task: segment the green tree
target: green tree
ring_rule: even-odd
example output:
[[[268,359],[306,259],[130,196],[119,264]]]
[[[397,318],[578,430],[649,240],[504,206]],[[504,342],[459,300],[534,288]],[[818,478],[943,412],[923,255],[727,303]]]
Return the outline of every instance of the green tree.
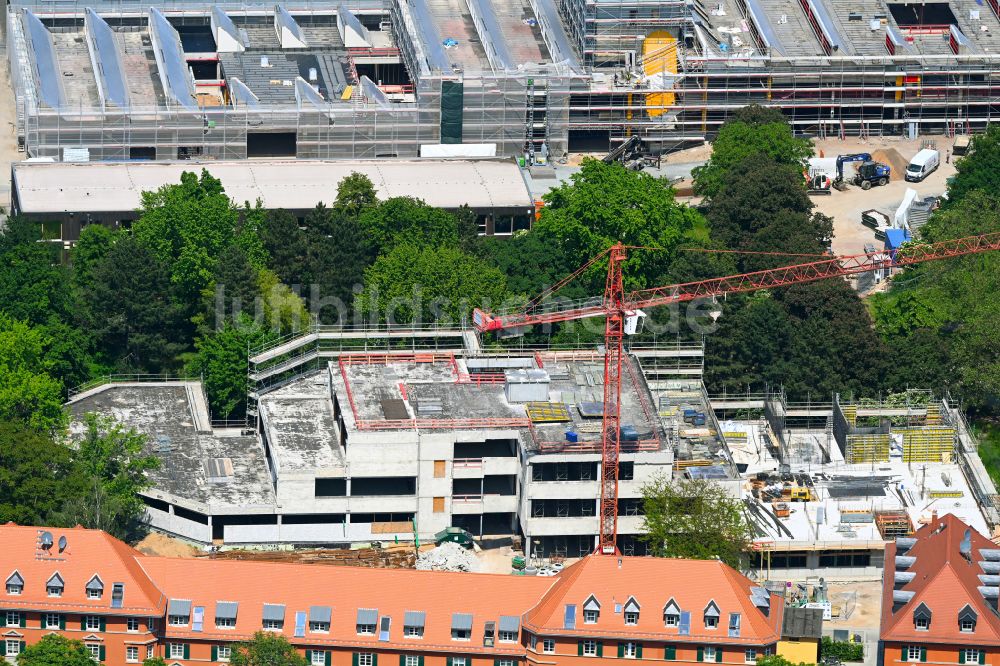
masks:
[[[258,277],[258,284],[263,302],[263,324],[279,335],[295,332],[309,327],[311,323],[311,317],[302,299],[286,285],[281,283],[275,274],[267,270],[261,270]]]
[[[705,480],[673,480],[661,475],[653,479],[642,488],[644,512],[644,534],[641,538],[648,543],[653,555],[661,557],[677,557],[697,559],[718,559],[739,570],[753,536],[752,529],[743,512],[742,503],[738,497],[731,497],[721,485]]]
[[[48,435],[29,429],[24,424],[0,421],[0,523],[11,521],[24,525],[45,525],[51,514],[59,509],[63,503],[71,497],[77,497],[82,484],[81,478],[77,472],[69,448],[55,441]]]
[[[124,541],[133,541],[143,535],[145,507],[138,493],[152,486],[147,473],[160,467],[160,459],[144,453],[147,437],[132,429],[128,429],[110,417],[89,413],[83,418],[83,432],[77,443],[74,458],[77,471],[87,479],[82,491],[83,496],[66,502],[61,511],[52,518],[57,522],[66,525],[81,524],[86,527],[103,530]]]
[[[780,113],[752,106],[735,113],[721,128],[712,144],[712,154],[707,164],[693,169],[694,190],[697,195],[712,197],[721,189],[723,177],[745,159],[754,155],[762,154],[781,164],[785,165],[793,172],[801,175],[806,160],[814,154],[811,140],[794,136],[792,128]],[[741,175],[748,180],[758,180],[754,173],[745,173]]]
[[[806,666],[805,662],[799,662],[798,665],[782,656],[774,654],[762,656],[757,658],[756,662],[757,666]]]
[[[167,662],[163,658],[158,656],[146,658],[142,663],[142,666],[167,666]]]
[[[88,324],[95,338],[96,348],[120,371],[144,372],[161,372],[174,366],[176,355],[186,348],[190,329],[172,295],[169,271],[166,266],[147,246],[131,235],[125,235],[119,239],[94,269],[94,279],[84,298],[89,320]]]
[[[17,421],[41,433],[55,433],[62,429],[67,421],[62,405],[62,384],[48,374],[49,364],[45,350],[51,343],[42,330],[0,313],[0,420]]]
[[[210,328],[220,328],[224,321],[233,319],[244,313],[254,317],[259,293],[259,271],[250,261],[244,249],[239,244],[232,244],[222,252],[214,272],[214,288],[206,294],[206,312],[205,325]]]
[[[54,316],[63,320],[69,320],[71,290],[68,270],[59,264],[58,247],[49,243],[40,243],[36,240],[21,242],[22,235],[18,230],[27,224],[14,218],[10,223],[15,227],[6,231],[5,242],[0,245],[0,310],[17,319],[33,324],[44,324]]]
[[[501,271],[479,259],[452,247],[421,247],[405,244],[396,247],[388,254],[379,258],[365,273],[365,288],[357,297],[356,306],[369,320],[399,323],[454,323],[470,317],[472,307],[485,306],[496,308],[509,299],[505,277]]]
[[[656,286],[667,272],[681,243],[701,243],[708,239],[706,222],[694,209],[678,204],[669,184],[646,173],[631,171],[618,164],[606,164],[598,160],[585,160],[580,171],[572,175],[570,180],[546,194],[540,219],[529,233],[537,237],[558,266],[571,266],[573,271],[616,242],[631,246],[657,249],[651,251],[631,250],[624,268],[627,286],[637,288]],[[606,262],[589,272],[589,296],[602,289],[606,267]],[[544,263],[531,268],[537,271]]]
[[[251,640],[239,644],[234,648],[230,661],[231,666],[308,666],[304,657],[300,655],[283,635],[259,631],[257,631]]]
[[[377,205],[363,210],[360,216],[360,224],[365,236],[368,240],[372,256],[387,253],[396,246],[403,243],[415,246],[455,246],[458,241],[458,226],[455,217],[444,210],[430,206],[419,199],[408,197],[394,197],[381,202]]]
[[[286,210],[277,210],[269,212],[260,229],[261,242],[269,256],[268,266],[279,278],[283,283],[291,285],[307,283],[305,260],[307,248],[306,232],[300,228],[297,218]]]
[[[235,320],[227,320],[221,328],[204,337],[198,339],[195,344],[197,352],[193,360],[191,372],[202,377],[213,417],[221,419],[238,418],[244,414],[246,397],[249,389],[247,372],[248,350],[258,347],[273,338],[265,328],[255,323],[246,316]]]
[[[42,637],[37,643],[28,646],[18,655],[17,662],[18,666],[93,666],[94,661],[85,645],[80,640],[71,640],[58,634],[49,634]]]
[[[166,185],[154,192],[143,192],[139,219],[133,225],[133,232],[140,243],[148,247],[156,258],[170,269],[170,278],[180,302],[195,310],[203,291],[211,286],[218,260],[224,249],[233,244],[240,245],[253,264],[261,268],[265,265],[266,253],[257,231],[266,216],[258,202],[257,208],[246,207],[242,215],[226,195],[221,182],[203,170],[200,176],[189,172],[182,173],[180,184]]]
[[[374,207],[378,204],[377,192],[371,180],[366,175],[353,172],[338,182],[338,189],[334,207],[350,219],[356,220],[364,210]]]
[[[94,271],[108,253],[120,234],[101,224],[89,224],[82,229],[78,240],[74,245],[71,252],[72,272],[72,283],[77,294],[84,293],[92,288],[94,279]]]
[[[1000,125],[990,124],[984,133],[972,137],[969,148],[966,155],[955,161],[956,174],[949,183],[948,198],[944,207],[950,207],[962,201],[966,196],[975,191],[994,197],[1000,197],[1000,171],[996,168],[1000,160]]]
[[[331,210],[318,205],[306,219],[307,248],[305,254],[307,291],[302,294],[307,299],[312,314],[326,324],[344,323],[339,320],[341,316],[349,317],[356,289],[362,283],[365,270],[375,258],[356,216],[337,206]]]

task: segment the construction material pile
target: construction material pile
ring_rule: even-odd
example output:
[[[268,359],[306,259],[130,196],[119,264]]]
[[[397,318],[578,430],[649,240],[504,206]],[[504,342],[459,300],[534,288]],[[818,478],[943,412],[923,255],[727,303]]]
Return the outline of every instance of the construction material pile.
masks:
[[[878,149],[872,152],[872,159],[878,162],[882,162],[890,167],[890,180],[895,181],[904,179],[905,172],[909,162],[894,148]]]
[[[438,546],[420,554],[416,564],[416,570],[428,570],[462,572],[473,572],[477,570],[477,561],[473,552],[456,543],[450,542],[445,542]]]

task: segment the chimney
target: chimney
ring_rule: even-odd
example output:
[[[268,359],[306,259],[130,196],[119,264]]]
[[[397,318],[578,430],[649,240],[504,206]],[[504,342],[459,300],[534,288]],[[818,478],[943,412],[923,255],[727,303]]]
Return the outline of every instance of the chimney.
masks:
[[[937,509],[933,509],[932,511],[931,518],[931,522],[933,523],[937,522],[938,518],[938,513]]]

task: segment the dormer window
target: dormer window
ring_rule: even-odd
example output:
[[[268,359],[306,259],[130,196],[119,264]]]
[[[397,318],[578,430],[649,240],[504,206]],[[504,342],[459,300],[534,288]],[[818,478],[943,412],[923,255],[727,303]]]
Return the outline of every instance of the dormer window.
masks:
[[[671,598],[664,607],[663,611],[664,615],[664,625],[667,627],[675,627],[679,626],[680,616],[680,609],[675,600]]]
[[[404,616],[404,628],[403,633],[405,638],[419,639],[423,637],[425,624],[426,613],[423,611],[405,611]]]
[[[24,580],[16,570],[10,575],[6,581],[6,591],[8,595],[22,595],[24,584]]]
[[[915,630],[920,631],[929,631],[931,620],[932,615],[930,610],[926,604],[922,603],[913,611],[913,617]]]
[[[168,604],[168,626],[186,626],[189,624],[191,608],[191,602],[187,600],[171,599]]]
[[[285,612],[285,606],[278,604],[264,604],[262,615],[262,628],[267,631],[282,631]]]
[[[634,597],[629,597],[623,607],[624,624],[627,626],[636,626],[639,620],[640,606]]]
[[[327,606],[311,606],[308,615],[309,631],[313,633],[329,633],[332,617],[332,608]]]
[[[46,592],[49,597],[61,597],[64,589],[64,584],[63,580],[59,574],[55,573],[46,583]]]
[[[378,609],[358,609],[356,621],[356,631],[357,635],[366,636],[374,636],[378,620]]]
[[[595,624],[599,621],[600,607],[601,607],[599,601],[592,595],[584,602],[583,609],[583,614],[584,624]]]
[[[974,633],[975,631],[978,614],[973,610],[971,606],[967,604],[958,613],[959,626],[961,633]]]
[[[104,585],[100,578],[95,574],[86,585],[86,595],[88,599],[101,599],[103,595]]]
[[[718,627],[720,612],[719,608],[715,602],[711,600],[704,610],[704,625],[706,629],[714,629]]]
[[[464,613],[453,613],[452,618],[451,634],[452,640],[456,640],[467,641],[471,639],[473,622],[473,615]]]

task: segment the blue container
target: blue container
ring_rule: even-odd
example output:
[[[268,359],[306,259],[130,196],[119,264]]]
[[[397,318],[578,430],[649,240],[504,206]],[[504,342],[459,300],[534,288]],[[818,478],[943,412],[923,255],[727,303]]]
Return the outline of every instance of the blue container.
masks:
[[[577,432],[569,430],[565,432],[566,441],[570,442],[575,443],[579,441],[579,436]]]
[[[697,414],[697,410],[689,408],[690,409],[684,409],[683,411],[683,415],[685,419],[695,416]]]
[[[693,420],[693,424],[697,426],[702,426],[706,424],[706,416],[703,414],[697,414]]]
[[[620,429],[620,437],[621,441],[635,442],[639,440],[638,432],[634,426],[628,425],[623,425]]]

